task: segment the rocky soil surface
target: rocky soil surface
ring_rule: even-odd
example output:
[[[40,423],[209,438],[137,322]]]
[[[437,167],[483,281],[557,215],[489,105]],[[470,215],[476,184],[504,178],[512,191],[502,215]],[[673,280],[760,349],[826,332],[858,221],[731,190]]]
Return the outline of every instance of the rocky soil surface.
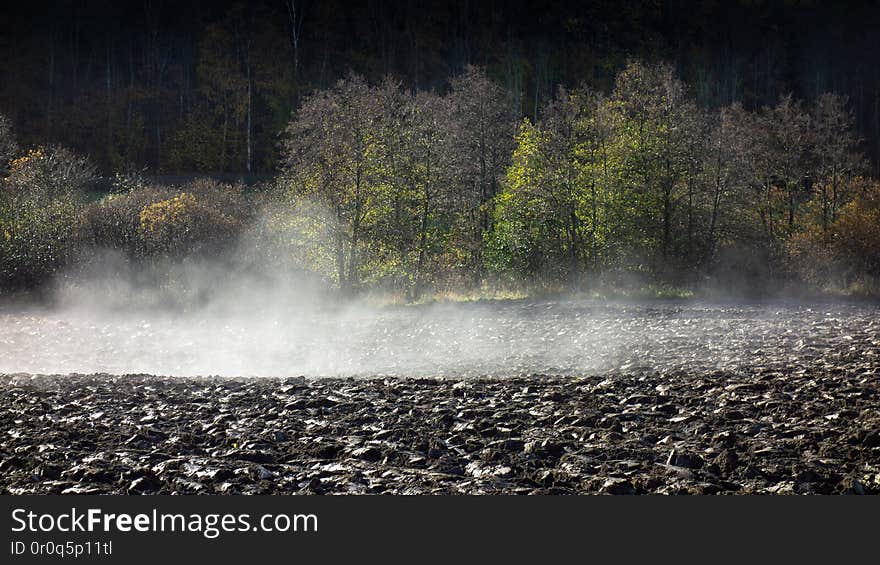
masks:
[[[880,380],[876,350],[863,343],[851,350],[843,335],[835,337],[846,347],[828,348],[806,362],[766,361],[738,371],[614,371],[587,377],[531,375],[500,379],[375,378],[365,379],[273,379],[173,378],[136,375],[0,375],[0,493],[256,494],[307,493],[514,493],[518,494],[761,493],[880,494]],[[800,349],[814,346],[807,334]]]

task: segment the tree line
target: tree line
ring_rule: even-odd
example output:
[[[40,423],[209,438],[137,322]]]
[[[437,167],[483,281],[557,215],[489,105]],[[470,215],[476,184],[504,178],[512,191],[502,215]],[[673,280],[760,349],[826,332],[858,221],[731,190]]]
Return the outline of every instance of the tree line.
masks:
[[[427,291],[505,287],[582,291],[599,291],[651,284],[697,287],[708,282],[758,291],[776,283],[799,282],[821,289],[874,291],[880,268],[880,190],[868,176],[847,98],[828,92],[808,105],[790,95],[752,112],[736,102],[713,110],[703,107],[670,65],[631,60],[617,76],[607,95],[584,83],[572,89],[559,87],[534,120],[521,118],[509,93],[480,67],[467,67],[445,94],[410,89],[390,76],[375,84],[354,73],[305,97],[281,136],[278,177],[253,189],[204,180],[174,187],[156,187],[136,175],[119,175],[113,193],[90,203],[83,197],[95,172],[88,160],[53,145],[23,152],[16,148],[8,120],[0,121],[0,147],[6,159],[0,215],[3,276],[8,286],[32,286],[70,262],[82,261],[82,249],[114,248],[141,262],[219,255],[242,247],[323,278],[348,293],[378,287],[416,300]]]
[[[455,272],[478,288],[488,272],[496,282],[516,281],[581,290],[611,278],[633,276],[687,285],[725,269],[755,284],[807,275],[818,263],[800,248],[831,246],[842,210],[874,188],[864,177],[866,167],[846,98],[825,93],[808,106],[789,95],[753,113],[736,103],[713,110],[701,107],[670,65],[631,61],[618,75],[609,96],[583,84],[571,90],[560,87],[533,124],[528,118],[520,121],[508,95],[474,66],[453,81],[449,95],[407,91],[391,78],[373,87],[355,75],[308,98],[286,131],[282,152],[283,180],[296,199],[316,199],[333,212],[334,256],[339,284],[357,286],[362,273],[389,278],[394,286],[412,286],[417,296],[425,278]],[[825,268],[846,287],[851,276],[844,266]]]

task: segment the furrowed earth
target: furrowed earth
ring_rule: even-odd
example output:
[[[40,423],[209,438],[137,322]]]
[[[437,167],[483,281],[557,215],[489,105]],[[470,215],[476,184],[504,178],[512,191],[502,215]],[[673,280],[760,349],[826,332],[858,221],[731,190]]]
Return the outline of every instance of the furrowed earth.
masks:
[[[59,322],[62,316],[44,312],[0,312],[0,456],[0,490],[5,493],[252,494],[313,493],[698,494],[799,493],[880,495],[880,309],[876,305],[742,306],[679,304],[604,305],[577,303],[527,302],[460,306],[453,309],[391,309],[364,319],[344,318],[353,327],[325,358],[309,357],[309,370],[276,377],[192,376],[188,371],[201,356],[185,347],[170,351],[175,323],[125,319],[133,327],[153,327],[128,345],[132,350],[163,346],[163,354],[124,365],[125,343],[112,351],[100,350],[121,340],[101,337],[128,330],[117,320]],[[275,371],[283,362],[306,368],[276,341],[254,365]],[[171,362],[160,355],[171,356],[188,376],[112,375],[100,367],[153,371]]]

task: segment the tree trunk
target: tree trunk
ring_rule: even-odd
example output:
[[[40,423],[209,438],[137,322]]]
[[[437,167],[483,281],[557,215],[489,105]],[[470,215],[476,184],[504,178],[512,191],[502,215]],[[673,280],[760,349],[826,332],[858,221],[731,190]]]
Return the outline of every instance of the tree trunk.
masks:
[[[109,38],[108,39],[106,49],[106,85],[107,139],[107,153],[110,154],[113,150],[113,133],[112,110],[112,80],[111,57],[111,46]]]
[[[837,176],[835,173],[832,177],[832,190],[831,213],[831,222],[836,221],[837,212],[839,205],[839,192]]]
[[[156,166],[157,170],[161,169],[161,160],[162,156],[161,151],[162,142],[161,131],[161,125],[157,116],[156,131]]]
[[[336,238],[336,258],[338,282],[340,289],[345,289],[347,285],[346,281],[345,266],[345,258],[344,239],[342,233],[338,232]]]
[[[717,239],[716,234],[722,190],[720,175],[716,175],[715,186],[713,197],[713,201],[709,232],[709,247],[708,260],[710,264],[714,262],[717,250]]]
[[[361,195],[362,172],[359,167],[356,172],[355,187],[355,207],[354,216],[352,222],[352,229],[349,248],[349,262],[347,278],[347,290],[353,292],[356,288],[359,282],[357,273],[358,265],[357,249],[359,240],[359,228],[361,220],[362,204]]]
[[[224,90],[223,101],[223,123],[222,132],[221,155],[221,160],[220,164],[223,171],[226,171],[227,151],[227,142],[228,120],[228,112],[227,95]]]
[[[573,206],[569,214],[569,256],[571,283],[571,290],[576,291],[579,289],[580,283],[579,277],[580,273],[579,263],[578,259],[579,255],[578,235],[578,222]]]
[[[693,183],[692,178],[688,178],[688,217],[687,240],[687,260],[689,264],[693,251]]]
[[[52,133],[52,120],[55,84],[55,47],[54,36],[50,37],[48,74],[49,88],[46,112],[46,126],[47,130],[46,137],[51,139]]]
[[[598,199],[595,181],[591,182],[591,268],[593,272],[597,272],[598,268],[598,249],[597,251],[598,241],[597,233],[598,225]]]
[[[821,192],[822,190],[822,217],[823,237],[827,242],[829,227],[829,222],[831,211],[830,201],[827,189],[823,182]]]
[[[670,190],[668,189],[664,191],[663,204],[663,228],[662,251],[662,255],[665,265],[668,258],[668,253],[669,243],[671,236],[671,197]]]
[[[253,151],[252,132],[252,89],[253,83],[251,77],[251,67],[248,61],[246,70],[247,74],[247,115],[246,126],[247,130],[246,134],[247,146],[246,169],[248,174],[252,173],[252,155]]]
[[[419,250],[416,271],[416,281],[413,293],[413,299],[417,300],[420,298],[423,288],[424,265],[426,256],[428,215],[429,215],[430,197],[426,186],[420,220],[420,227]]]

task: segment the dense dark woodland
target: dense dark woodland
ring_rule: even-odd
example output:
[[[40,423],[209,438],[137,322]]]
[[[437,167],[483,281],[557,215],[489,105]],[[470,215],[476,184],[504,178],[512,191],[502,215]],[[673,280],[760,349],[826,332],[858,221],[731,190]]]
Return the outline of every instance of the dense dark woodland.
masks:
[[[252,171],[274,172],[277,160],[277,138],[305,93],[331,86],[350,69],[375,82],[390,72],[411,89],[446,92],[452,78],[471,64],[483,66],[514,99],[516,115],[535,117],[561,84],[571,87],[583,81],[607,93],[629,56],[670,61],[701,105],[715,107],[739,101],[750,111],[776,102],[786,92],[808,101],[829,90],[848,97],[875,174],[880,160],[880,68],[878,64],[880,7],[877,2],[786,1],[670,2],[454,1],[398,2],[393,1],[291,0],[174,2],[157,0],[123,2],[93,1],[33,1],[5,7],[0,35],[0,111],[12,119],[24,145],[57,142],[89,155],[106,175],[127,164],[148,165],[152,171],[247,171],[247,120],[251,113]],[[221,149],[223,131],[228,136],[225,155]]]
[[[17,8],[2,25],[0,81],[0,281],[5,288],[33,287],[101,259],[93,250],[109,248],[150,269],[181,261],[224,258],[235,269],[259,264],[314,273],[349,291],[378,286],[416,299],[427,290],[519,286],[598,291],[645,285],[726,286],[751,292],[794,283],[814,289],[875,293],[880,272],[880,192],[876,180],[880,158],[879,4],[831,2],[663,2],[623,3],[437,2],[433,3],[276,0],[256,3],[40,2]],[[202,179],[161,186],[154,176],[195,174],[262,180],[255,188]]]

